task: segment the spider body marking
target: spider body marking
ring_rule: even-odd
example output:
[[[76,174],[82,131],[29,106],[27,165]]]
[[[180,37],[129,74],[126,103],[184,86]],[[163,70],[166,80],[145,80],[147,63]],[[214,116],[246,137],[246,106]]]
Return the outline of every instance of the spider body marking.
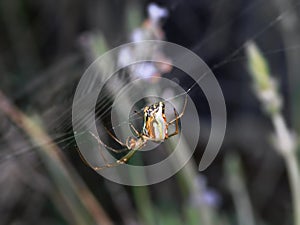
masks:
[[[144,122],[143,131],[142,129],[143,134],[149,138],[149,140],[156,142],[161,142],[168,138],[168,125],[165,113],[165,104],[164,102],[160,102],[154,104],[150,106],[145,107],[144,112]]]

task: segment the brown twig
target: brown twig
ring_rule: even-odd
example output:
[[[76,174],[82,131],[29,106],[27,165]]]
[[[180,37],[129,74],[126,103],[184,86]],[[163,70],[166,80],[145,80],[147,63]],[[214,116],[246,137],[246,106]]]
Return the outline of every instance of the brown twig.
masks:
[[[59,189],[60,193],[69,206],[78,224],[82,224],[84,221],[80,216],[81,212],[79,209],[75,209],[74,204],[74,196],[70,196],[70,192],[73,192],[78,199],[88,211],[91,215],[96,223],[99,224],[111,225],[112,223],[110,219],[82,180],[77,174],[75,170],[65,158],[58,147],[40,126],[35,123],[15,106],[8,99],[0,90],[0,109],[4,114],[30,137],[33,143],[39,145],[39,153],[55,183]],[[62,186],[60,182],[66,182]],[[48,143],[46,145],[40,143]]]

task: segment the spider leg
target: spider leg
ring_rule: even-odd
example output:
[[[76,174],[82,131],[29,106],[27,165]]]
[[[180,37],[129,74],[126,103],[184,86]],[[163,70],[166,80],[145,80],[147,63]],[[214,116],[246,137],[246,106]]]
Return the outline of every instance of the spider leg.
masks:
[[[147,141],[151,139],[150,137],[142,133],[138,132],[136,128],[131,124],[130,125],[131,127],[134,131],[138,137],[145,141]],[[140,147],[141,149],[145,144],[145,143]]]
[[[110,168],[118,166],[124,163],[119,163],[118,161],[115,163],[108,163],[103,166],[97,167],[92,167],[92,169],[97,170],[95,171],[102,170],[108,168]]]
[[[125,151],[129,151],[127,154],[120,159],[118,160],[114,163],[107,163],[107,161],[102,152],[99,146],[100,154],[102,155],[102,156],[105,162],[105,165],[103,166],[92,166],[83,156],[81,152],[80,152],[78,148],[77,150],[82,161],[89,167],[97,171],[102,169],[115,167],[120,165],[123,164],[127,163],[130,158],[140,149],[146,144],[146,141],[144,141],[137,146],[136,148],[132,149],[131,150],[126,147],[126,149],[121,150],[117,150],[110,147],[104,144],[94,133],[90,132],[91,135],[96,139],[99,144],[100,145],[98,146],[102,145],[111,150],[115,152]],[[133,129],[136,131],[136,130],[134,127]]]
[[[82,155],[80,151],[77,149],[80,156],[83,162],[88,166],[93,169],[97,171],[102,169],[115,167],[128,162],[131,157],[139,150],[144,147],[146,143],[149,138],[148,137],[141,134],[135,129],[133,125],[131,125],[134,130],[140,137],[137,141],[136,144],[133,149],[129,149],[127,146],[125,150],[129,151],[127,154],[120,159],[115,162],[116,163],[107,163],[107,161],[102,153],[101,148],[100,150],[100,145],[104,145],[107,148],[113,151],[118,151],[104,144],[96,135],[91,132],[90,132],[93,137],[98,141],[99,145],[100,154],[101,154],[105,162],[105,165],[103,166],[93,166],[88,162],[85,159]],[[129,137],[126,142],[128,143]]]
[[[141,117],[143,118],[145,116],[140,112],[139,112],[136,110],[134,110],[134,114],[135,113]]]
[[[104,155],[103,152],[103,150],[99,147],[102,145],[104,145],[106,148],[106,146],[95,134],[90,131],[90,135],[91,134],[93,138],[95,138],[98,143],[98,146],[97,146],[101,156],[103,159],[105,163],[106,164],[107,164],[107,160]],[[86,160],[84,160],[86,164],[93,168]],[[82,157],[80,158],[83,158],[83,156],[81,155]]]
[[[169,125],[173,123],[177,120],[181,118],[184,114],[186,108],[187,102],[187,94],[185,100],[185,101],[182,112],[178,115],[176,112],[175,115],[177,115],[176,118],[175,118],[172,120],[168,122],[168,126]],[[175,112],[175,109],[174,110]]]
[[[103,157],[106,164],[104,165],[106,166],[97,167],[96,165],[95,167],[90,164],[83,156],[79,149],[77,148],[76,148],[81,159],[84,163],[87,166],[95,170],[100,170],[106,168],[108,168],[119,165],[120,164],[113,165],[115,164],[107,163],[106,163],[107,161],[104,156],[101,157]]]
[[[130,158],[135,154],[138,149],[131,149],[133,150],[129,151],[129,153],[125,155],[125,156],[118,160],[117,161],[118,164],[122,164],[127,163]]]
[[[106,168],[110,168],[118,166],[122,164],[126,164],[133,155],[147,143],[145,142],[137,148],[130,150],[125,156],[118,160],[114,163],[108,163],[103,166],[99,167],[93,167],[88,164],[89,166],[95,170],[101,170]],[[85,160],[84,161],[87,163]]]
[[[144,142],[137,147],[131,150],[123,157],[119,160],[116,162],[119,164],[123,164],[127,163],[132,156],[139,150],[145,146],[146,142],[145,140]]]
[[[126,144],[122,142],[118,139],[105,127],[106,130],[111,137],[122,146],[127,148],[127,145]]]
[[[94,133],[90,132],[91,135],[93,135],[91,136],[95,138],[100,145],[102,145],[109,150],[115,152],[115,153],[119,153],[123,152],[128,151],[128,149],[126,145],[125,144],[121,146],[125,146],[127,148],[120,149],[118,150],[111,147],[110,147],[101,141]]]
[[[76,147],[76,149],[81,159],[84,163],[86,165],[89,167],[93,168],[94,167],[90,165],[90,162],[89,164],[83,156],[78,147]]]
[[[175,121],[173,120],[167,124],[169,125],[175,122],[176,129],[174,133],[168,135],[168,139],[169,138],[178,134],[179,132],[179,122],[178,122],[180,117],[179,117],[177,112],[176,111],[174,107]]]
[[[141,138],[142,134],[138,132],[136,128],[130,123],[129,126],[130,124],[130,126],[134,131],[139,138],[140,136]]]

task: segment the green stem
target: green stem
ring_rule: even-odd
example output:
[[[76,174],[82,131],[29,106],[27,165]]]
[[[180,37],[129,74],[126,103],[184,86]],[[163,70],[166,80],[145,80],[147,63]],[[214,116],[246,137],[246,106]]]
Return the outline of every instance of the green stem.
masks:
[[[284,157],[286,163],[289,180],[291,191],[292,199],[293,203],[294,215],[294,224],[296,225],[300,225],[300,191],[299,189],[300,185],[300,181],[299,166],[296,155],[295,156],[294,152],[291,152],[291,154],[285,154]]]

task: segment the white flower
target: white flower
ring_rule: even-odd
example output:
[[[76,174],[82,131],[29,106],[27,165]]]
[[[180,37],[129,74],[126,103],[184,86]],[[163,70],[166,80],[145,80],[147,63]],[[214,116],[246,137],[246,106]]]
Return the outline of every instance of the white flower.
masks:
[[[139,29],[135,29],[132,33],[131,35],[131,39],[133,42],[137,42],[140,41],[145,40],[145,33],[144,35],[143,30],[138,28]]]
[[[119,53],[118,58],[118,64],[120,67],[124,67],[129,66],[127,65],[131,62],[132,54],[131,49],[127,47],[126,48],[122,48]]]
[[[154,74],[158,73],[158,71],[154,65],[153,64],[153,63],[141,63],[134,65],[133,64],[132,69],[131,67],[134,76],[139,78],[143,78],[147,79],[152,77]]]
[[[168,16],[169,13],[167,9],[160,7],[157,5],[153,3],[150,3],[148,7],[148,11],[149,17],[152,22],[156,24],[157,23],[163,18]]]

